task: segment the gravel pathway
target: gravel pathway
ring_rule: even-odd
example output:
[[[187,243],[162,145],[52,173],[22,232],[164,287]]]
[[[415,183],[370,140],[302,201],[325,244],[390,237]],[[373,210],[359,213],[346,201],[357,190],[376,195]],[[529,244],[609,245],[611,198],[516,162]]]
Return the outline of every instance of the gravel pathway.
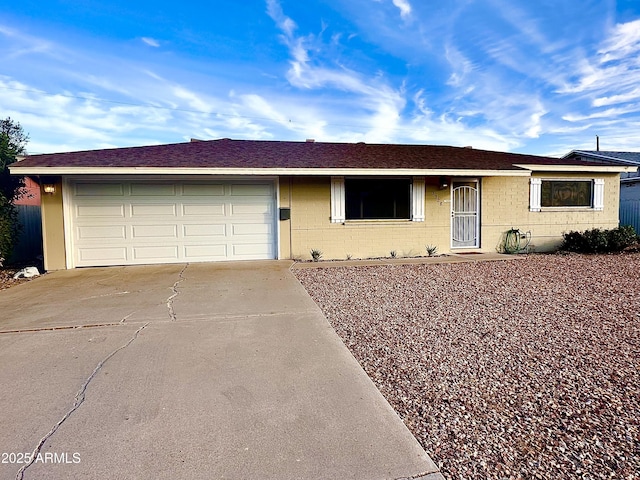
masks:
[[[616,255],[532,255],[518,260],[451,264],[304,269],[294,271],[358,361],[448,479],[640,479],[640,254]]]

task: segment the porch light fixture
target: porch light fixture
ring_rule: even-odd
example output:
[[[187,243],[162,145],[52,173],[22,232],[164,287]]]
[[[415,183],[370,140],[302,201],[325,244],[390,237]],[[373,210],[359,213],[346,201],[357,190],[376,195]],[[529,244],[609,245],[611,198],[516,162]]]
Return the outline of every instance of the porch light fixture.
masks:
[[[53,194],[57,191],[56,190],[55,184],[43,184],[43,189],[44,193],[49,194]]]
[[[439,187],[440,189],[444,189],[448,187],[448,181],[446,177],[442,176],[440,176],[439,181]]]

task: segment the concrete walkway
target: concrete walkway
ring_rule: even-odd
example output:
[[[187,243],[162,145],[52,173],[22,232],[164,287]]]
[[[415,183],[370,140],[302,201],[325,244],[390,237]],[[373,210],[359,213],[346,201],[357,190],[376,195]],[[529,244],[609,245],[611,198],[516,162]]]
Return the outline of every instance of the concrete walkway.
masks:
[[[84,269],[55,272],[0,293],[0,452],[16,453],[9,463],[0,463],[0,478],[275,479],[394,479],[403,478],[442,479],[435,466],[342,343],[315,304],[292,275],[289,261],[267,261]],[[24,453],[34,453],[39,460],[30,465]]]

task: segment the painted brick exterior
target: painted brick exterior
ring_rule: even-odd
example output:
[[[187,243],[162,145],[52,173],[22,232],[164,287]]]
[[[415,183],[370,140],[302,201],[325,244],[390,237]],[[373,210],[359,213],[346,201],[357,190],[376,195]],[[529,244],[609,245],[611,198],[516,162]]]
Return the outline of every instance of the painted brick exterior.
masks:
[[[296,177],[281,179],[280,199],[291,196],[291,221],[281,222],[281,255],[290,252],[291,258],[310,259],[310,250],[317,249],[323,252],[323,259],[388,257],[393,249],[400,256],[426,256],[425,245],[436,245],[440,253],[450,253],[450,231],[451,209],[449,188],[441,190],[435,177],[426,177],[425,222],[415,222],[400,220],[382,221],[347,221],[343,223],[330,223],[330,177]],[[605,204],[603,212],[590,209],[544,209],[539,212],[529,212],[529,177],[483,177],[480,182],[480,251],[493,252],[502,248],[505,232],[514,227],[524,232],[530,231],[532,236],[531,247],[533,251],[548,251],[557,248],[562,239],[563,232],[593,228],[616,228],[618,222],[619,174],[534,173],[540,178],[568,179],[605,178]]]

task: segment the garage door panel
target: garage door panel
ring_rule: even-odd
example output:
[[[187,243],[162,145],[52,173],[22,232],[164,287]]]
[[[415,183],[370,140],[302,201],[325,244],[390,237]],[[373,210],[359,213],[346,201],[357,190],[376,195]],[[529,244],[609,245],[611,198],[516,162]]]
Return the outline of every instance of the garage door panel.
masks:
[[[170,260],[178,260],[178,245],[169,245],[167,246],[134,246],[132,249],[134,260],[159,260],[163,261]]]
[[[75,266],[91,266],[181,262],[186,261],[212,261],[242,259],[275,259],[276,223],[274,185],[269,182],[248,182],[220,181],[209,183],[189,181],[172,183],[152,181],[110,182],[80,180],[72,184],[71,227],[72,232],[71,245]]]
[[[159,197],[176,196],[176,186],[172,184],[144,183],[131,183],[131,195],[134,196]]]
[[[184,216],[219,216],[221,217],[225,215],[225,206],[222,202],[222,204],[182,204],[182,212]]]
[[[268,216],[272,213],[270,205],[260,204],[261,203],[249,204],[244,204],[232,203],[230,206],[230,211],[231,215],[263,215]]]
[[[126,239],[126,229],[125,225],[109,225],[107,226],[91,226],[83,227],[81,226],[76,228],[76,238],[85,240],[94,239]]]
[[[265,184],[232,184],[230,188],[231,196],[241,196],[245,197],[252,196],[265,196],[270,197],[272,194],[272,189],[271,185]]]
[[[183,233],[185,237],[199,237],[220,236],[224,237],[226,234],[226,224],[203,224],[201,225],[183,225]]]
[[[220,184],[183,184],[183,196],[194,196],[198,197],[209,196],[224,196],[225,192],[224,185]]]
[[[261,243],[249,243],[245,244],[234,244],[232,247],[234,256],[240,257],[255,256],[262,256],[263,259],[265,255],[270,255],[272,252],[272,247],[270,247]]]
[[[213,244],[211,245],[194,245],[185,247],[185,255],[186,259],[192,259],[194,260],[210,258],[227,259],[227,244]]]
[[[272,234],[272,229],[271,225],[254,223],[234,223],[232,226],[233,235],[260,235],[267,236]]]
[[[76,209],[76,218],[89,217],[101,218],[110,217],[116,217],[125,218],[125,207],[123,204],[105,205],[96,205],[88,204],[86,205],[79,205]]]
[[[76,183],[74,189],[74,194],[77,196],[96,197],[97,196],[101,197],[108,196],[124,196],[124,188],[122,184],[118,183]]]
[[[126,263],[127,259],[127,252],[125,247],[99,247],[95,248],[79,248],[79,258],[81,262],[89,263],[112,264],[115,262]]]
[[[131,207],[131,216],[134,217],[162,216],[176,216],[176,204],[132,204]]]
[[[177,238],[177,225],[133,225],[132,230],[133,234],[133,238]]]

